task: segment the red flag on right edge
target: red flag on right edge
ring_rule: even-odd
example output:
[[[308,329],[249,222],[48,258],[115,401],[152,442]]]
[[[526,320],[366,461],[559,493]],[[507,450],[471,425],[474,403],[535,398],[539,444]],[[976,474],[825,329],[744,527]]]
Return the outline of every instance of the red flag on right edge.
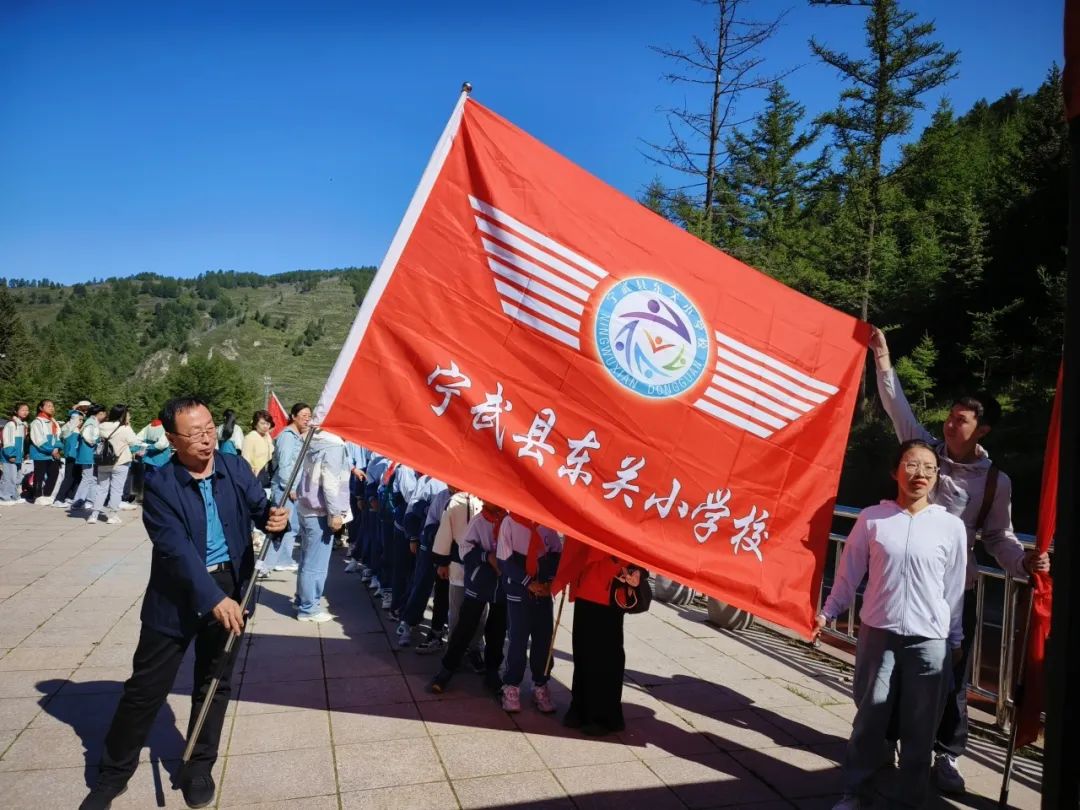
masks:
[[[290,420],[288,412],[274,393],[270,392],[268,398],[266,409],[271,415],[273,420],[274,425],[269,433],[275,440],[288,424]]]
[[[1045,678],[1044,669],[1046,644],[1051,625],[1052,581],[1048,573],[1035,573],[1032,578],[1034,588],[1027,648],[1025,653],[1024,690],[1016,710],[1016,748],[1032,743],[1039,737],[1040,717],[1044,704]],[[1042,478],[1036,545],[1039,552],[1047,552],[1055,534],[1057,507],[1063,365],[1059,371],[1056,393],[1052,410]]]

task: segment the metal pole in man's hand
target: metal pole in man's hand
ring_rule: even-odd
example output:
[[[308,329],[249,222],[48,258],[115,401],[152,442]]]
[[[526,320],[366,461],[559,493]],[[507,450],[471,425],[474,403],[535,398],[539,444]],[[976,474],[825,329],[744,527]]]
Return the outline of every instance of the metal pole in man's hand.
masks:
[[[241,635],[229,632],[213,678],[210,683],[196,720],[191,730],[182,758],[182,763],[186,766],[190,761],[196,742],[199,737],[225,669],[228,664],[232,650]],[[288,504],[289,496],[301,468],[305,455],[318,428],[310,427],[306,434],[302,445],[280,500],[275,506],[282,509]],[[264,541],[250,579],[246,585],[239,604],[241,616],[245,616],[255,588],[259,563],[263,561],[274,539],[268,534]]]
[[[561,593],[559,606],[554,624],[545,667],[545,676],[549,677],[553,666],[553,658],[556,638],[560,623],[566,596],[566,590],[565,587]]]

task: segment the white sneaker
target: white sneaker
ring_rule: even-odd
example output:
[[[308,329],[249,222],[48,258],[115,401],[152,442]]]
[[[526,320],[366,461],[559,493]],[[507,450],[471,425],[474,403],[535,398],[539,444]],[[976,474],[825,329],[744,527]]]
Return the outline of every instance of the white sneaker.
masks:
[[[38,506],[47,506],[53,504],[53,498],[49,496],[39,496],[33,503]]]
[[[55,508],[67,508],[70,506],[70,502],[66,501],[54,501],[51,505]]]
[[[857,796],[845,794],[840,800],[840,801],[833,806],[832,810],[860,810],[863,806],[861,799]]]
[[[362,568],[362,564],[357,560],[353,559],[349,559],[346,563],[345,568],[345,573],[354,573]]]
[[[98,516],[95,512],[86,518],[86,523],[92,525],[96,524],[98,521]]]
[[[289,565],[278,565],[274,566],[273,570],[280,572],[294,572],[298,571],[299,567],[298,563],[294,563]]]
[[[21,499],[14,499],[10,500],[0,500],[0,506],[10,506],[19,505],[25,503],[25,501]]]
[[[382,601],[381,606],[383,610],[388,610],[391,608],[393,597],[392,591],[386,590],[382,592]]]
[[[412,630],[411,626],[403,620],[398,623],[394,633],[399,637],[411,634]]]
[[[382,586],[377,577],[373,576],[368,579],[367,585],[371,591],[381,591]]]
[[[314,614],[297,614],[297,621],[321,623],[333,620],[334,618],[331,614],[325,611]]]
[[[110,515],[106,521],[107,524],[115,525],[122,524],[122,520],[115,515]]]
[[[362,566],[361,571],[361,581],[366,583],[370,581],[372,577],[372,573],[370,568],[366,566]]]
[[[130,511],[135,510],[139,507],[136,504],[128,502],[122,502],[118,509],[125,511]]]
[[[934,781],[939,790],[948,794],[963,794],[966,790],[966,784],[963,776],[958,769],[955,758],[947,754],[937,753],[935,758],[932,770]]]

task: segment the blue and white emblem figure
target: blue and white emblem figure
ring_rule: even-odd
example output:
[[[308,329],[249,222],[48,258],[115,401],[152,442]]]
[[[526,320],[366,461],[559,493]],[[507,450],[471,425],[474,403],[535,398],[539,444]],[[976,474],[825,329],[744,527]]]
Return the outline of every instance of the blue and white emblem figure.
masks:
[[[707,364],[710,346],[707,329],[696,307],[681,291],[665,282],[645,277],[635,277],[621,280],[603,298],[597,310],[595,326],[595,339],[599,356],[606,369],[620,385],[644,397],[662,399],[678,396],[694,385],[700,378]]]

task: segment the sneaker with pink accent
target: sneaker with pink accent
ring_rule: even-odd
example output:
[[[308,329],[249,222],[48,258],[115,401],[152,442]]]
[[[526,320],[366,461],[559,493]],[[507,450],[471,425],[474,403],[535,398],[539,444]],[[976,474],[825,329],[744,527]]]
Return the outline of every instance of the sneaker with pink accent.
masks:
[[[556,707],[552,699],[550,689],[547,685],[533,688],[533,697],[537,710],[546,714],[555,713]]]
[[[519,687],[508,685],[504,685],[502,691],[502,700],[501,704],[504,711],[512,713],[520,712],[521,708],[520,695],[520,691]]]

